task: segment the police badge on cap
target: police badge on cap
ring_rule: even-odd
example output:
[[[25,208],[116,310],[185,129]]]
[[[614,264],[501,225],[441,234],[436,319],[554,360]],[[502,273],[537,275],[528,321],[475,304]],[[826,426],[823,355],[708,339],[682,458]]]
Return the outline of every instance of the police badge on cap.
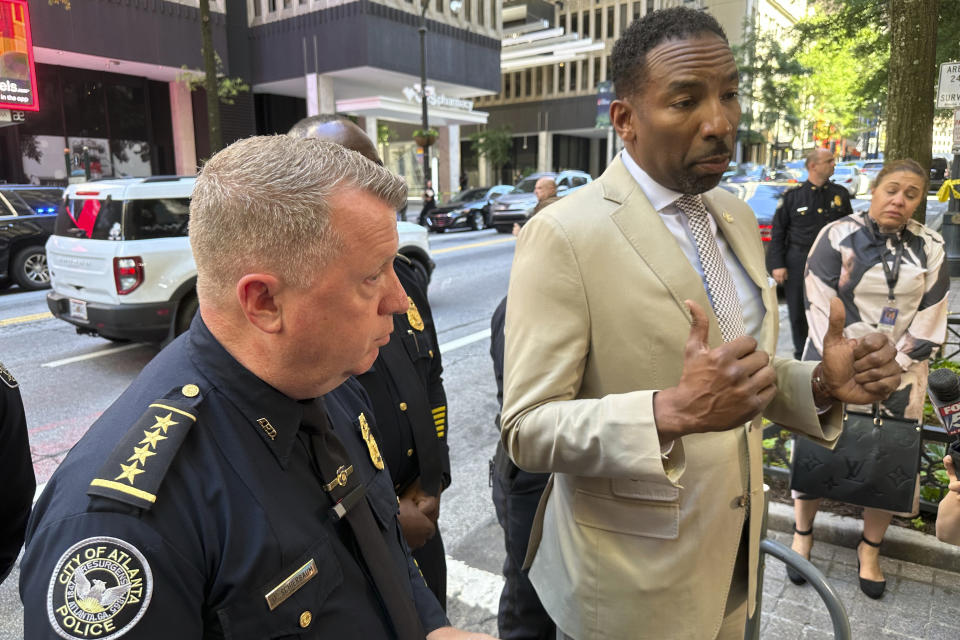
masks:
[[[91,537],[76,543],[63,554],[55,566],[48,591],[47,602],[48,617],[54,631],[63,638],[70,640],[80,638],[110,640],[123,636],[134,627],[146,611],[152,594],[153,580],[151,570],[144,556],[128,542],[113,537]]]

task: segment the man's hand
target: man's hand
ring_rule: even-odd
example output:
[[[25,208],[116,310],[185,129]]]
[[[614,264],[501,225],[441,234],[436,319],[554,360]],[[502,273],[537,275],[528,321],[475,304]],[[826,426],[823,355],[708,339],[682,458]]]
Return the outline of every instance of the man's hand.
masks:
[[[677,386],[660,391],[654,396],[654,415],[661,443],[665,444],[686,434],[710,431],[722,431],[742,424],[762,411],[774,397],[776,377],[766,352],[758,351],[756,340],[748,336],[743,336],[713,349],[708,346],[709,322],[704,312],[694,301],[686,300],[693,319],[684,355],[683,373]]]
[[[399,510],[398,517],[403,534],[411,550],[415,550],[420,548],[436,534],[436,524],[419,509],[413,496],[406,492],[398,498],[399,504]]]
[[[427,634],[426,640],[498,640],[486,634],[469,632],[451,627],[441,627]]]
[[[944,458],[944,464],[948,477],[948,493],[942,500],[938,508],[938,513],[936,523],[936,534],[938,539],[951,544],[960,545],[960,483],[952,457],[949,455]]]
[[[832,400],[855,404],[871,404],[885,399],[900,385],[901,369],[895,359],[896,350],[887,337],[879,333],[871,333],[858,340],[844,338],[843,333],[845,322],[845,310],[842,302],[838,297],[830,301],[829,327],[823,341],[823,354],[820,370],[822,393],[828,397],[816,397],[817,404],[822,405]]]
[[[774,279],[778,285],[783,285],[787,279],[787,268],[777,268],[772,270],[771,274]]]

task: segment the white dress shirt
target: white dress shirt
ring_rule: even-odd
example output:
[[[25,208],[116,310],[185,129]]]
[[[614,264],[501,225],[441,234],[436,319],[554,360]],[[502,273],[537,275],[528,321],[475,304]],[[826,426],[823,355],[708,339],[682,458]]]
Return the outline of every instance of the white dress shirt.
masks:
[[[654,181],[632,158],[624,149],[621,153],[622,161],[670,232],[696,272],[700,276],[709,299],[710,294],[696,247],[686,216],[674,203],[682,194],[667,188]],[[721,255],[734,282],[743,312],[744,326],[748,335],[760,341],[763,319],[765,311],[760,290],[747,273],[740,262],[719,231],[715,220],[712,215],[708,216],[710,227],[716,240]]]

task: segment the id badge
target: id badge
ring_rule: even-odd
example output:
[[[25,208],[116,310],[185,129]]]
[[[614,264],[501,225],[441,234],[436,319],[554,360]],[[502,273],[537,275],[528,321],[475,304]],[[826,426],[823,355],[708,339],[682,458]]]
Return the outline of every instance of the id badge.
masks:
[[[879,321],[877,327],[878,331],[888,334],[893,333],[899,311],[895,306],[884,306],[882,309]]]

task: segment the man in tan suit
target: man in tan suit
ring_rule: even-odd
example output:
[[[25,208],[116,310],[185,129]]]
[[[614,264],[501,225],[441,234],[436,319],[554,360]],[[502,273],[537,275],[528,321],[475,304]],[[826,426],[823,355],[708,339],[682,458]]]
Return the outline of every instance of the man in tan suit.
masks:
[[[521,469],[554,474],[540,505],[528,552],[531,580],[562,636],[585,640],[742,638],[746,616],[753,611],[763,494],[760,414],[828,445],[840,434],[840,401],[873,400],[895,389],[899,378],[892,347],[878,333],[856,341],[842,338],[843,306],[835,302],[822,364],[774,358],[778,329],[777,301],[766,275],[757,222],[746,204],[716,187],[729,162],[740,115],[737,68],[721,27],[706,13],[678,8],[654,12],[631,25],[613,50],[612,63],[618,99],[611,104],[611,118],[626,148],[601,177],[535,216],[520,234],[508,295],[502,442]]]

